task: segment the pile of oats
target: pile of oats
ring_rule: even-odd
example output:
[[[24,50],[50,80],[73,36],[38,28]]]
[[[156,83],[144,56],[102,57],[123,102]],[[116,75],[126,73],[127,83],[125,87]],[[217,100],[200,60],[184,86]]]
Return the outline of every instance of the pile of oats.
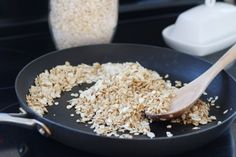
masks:
[[[33,86],[29,89],[29,93],[26,97],[28,105],[35,111],[42,115],[46,112],[47,112],[47,108],[45,107],[53,105],[54,100],[52,99],[58,98],[61,96],[61,92],[65,91],[69,91],[75,86],[81,83],[85,82],[90,83],[95,81],[95,77],[93,76],[97,74],[98,64],[94,64],[93,66],[89,66],[84,64],[79,65],[78,67],[72,66],[67,62],[66,61],[65,65],[60,65],[53,68],[50,71],[46,70],[43,73],[39,74],[35,80],[35,85]]]
[[[35,80],[35,84],[29,90],[29,94],[26,96],[28,105],[35,111],[42,115],[47,112],[47,106],[58,104],[53,100],[60,97],[63,91],[70,91],[73,87],[83,83],[95,83],[91,87],[83,91],[79,91],[79,96],[77,93],[73,93],[74,98],[68,101],[67,109],[75,108],[76,113],[82,117],[76,121],[78,122],[91,124],[91,128],[99,135],[112,136],[116,136],[122,138],[131,138],[135,135],[142,134],[154,139],[155,135],[151,130],[150,127],[151,120],[146,118],[144,112],[147,112],[151,114],[159,114],[168,112],[173,97],[175,96],[174,91],[176,87],[172,86],[170,81],[165,81],[157,72],[144,68],[138,63],[133,63],[129,62],[123,63],[109,63],[103,64],[95,63],[92,65],[81,64],[77,66],[71,66],[67,61],[64,65],[60,65],[55,67],[40,74]],[[180,118],[171,121],[173,122],[187,124],[192,124],[196,126],[200,124],[205,124],[216,119],[214,116],[209,116],[210,105],[202,102],[203,101],[198,101],[190,110],[185,112]],[[180,85],[182,83],[176,82]]]
[[[206,103],[200,100],[198,100],[190,109],[182,114],[179,118],[171,120],[172,123],[177,123],[190,124],[194,124],[192,125],[197,126],[201,125],[206,124],[213,121],[214,120],[216,120],[216,117],[214,116],[209,116],[210,104],[208,103]]]
[[[86,90],[80,92],[80,97],[70,100],[70,104],[75,107],[76,111],[81,117],[80,122],[88,123],[92,124],[91,128],[93,128],[96,133],[109,136],[114,135],[118,135],[118,132],[123,132],[128,131],[128,132],[136,135],[141,134],[150,135],[149,120],[144,115],[144,111],[156,114],[166,113],[169,109],[171,100],[175,96],[173,91],[175,88],[165,82],[156,72],[146,69],[137,63],[125,63],[124,70],[116,75],[111,75],[103,79],[97,81],[93,86]]]

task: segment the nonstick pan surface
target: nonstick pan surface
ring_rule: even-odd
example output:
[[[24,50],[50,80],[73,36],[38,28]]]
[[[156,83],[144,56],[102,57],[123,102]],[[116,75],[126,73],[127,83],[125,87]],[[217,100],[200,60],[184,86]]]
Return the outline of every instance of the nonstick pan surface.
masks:
[[[220,96],[216,104],[221,106],[220,110],[212,106],[210,114],[216,116],[217,120],[206,125],[202,125],[200,130],[192,130],[194,126],[190,125],[172,124],[172,129],[167,129],[168,122],[156,122],[151,125],[151,130],[156,133],[157,138],[150,139],[145,136],[136,136],[132,139],[121,139],[114,137],[97,136],[90,127],[75,121],[79,118],[76,114],[72,118],[70,114],[75,113],[74,109],[70,110],[66,109],[67,101],[71,99],[70,93],[78,92],[79,89],[83,89],[88,85],[83,85],[73,88],[71,92],[64,92],[61,98],[57,99],[60,105],[48,107],[49,112],[43,117],[40,116],[28,107],[25,98],[30,86],[34,84],[34,80],[38,74],[43,72],[46,69],[50,69],[58,65],[64,64],[67,60],[73,65],[77,65],[82,63],[91,64],[95,62],[104,63],[111,62],[115,63],[132,62],[138,62],[145,67],[156,71],[162,75],[169,74],[172,81],[177,80],[188,83],[210,67],[209,63],[198,58],[176,52],[169,49],[151,46],[128,44],[106,44],[102,45],[96,45],[67,49],[50,53],[38,58],[27,65],[18,75],[15,86],[17,95],[23,109],[28,113],[30,117],[36,119],[46,125],[52,133],[50,137],[67,145],[86,151],[107,155],[139,155],[168,155],[190,150],[198,147],[209,142],[219,136],[231,123],[234,119],[235,115],[236,89],[236,82],[230,75],[225,72],[221,72],[210,85],[207,90],[208,95],[201,98],[205,101],[207,97],[216,96]],[[174,136],[170,138],[166,136],[166,131],[170,131]],[[222,114],[227,109],[229,110],[227,114]],[[218,120],[222,122],[221,124],[217,124]]]

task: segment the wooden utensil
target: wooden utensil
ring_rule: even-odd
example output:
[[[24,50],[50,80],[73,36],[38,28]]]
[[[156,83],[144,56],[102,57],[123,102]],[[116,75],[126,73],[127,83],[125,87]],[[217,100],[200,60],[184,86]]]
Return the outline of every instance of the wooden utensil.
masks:
[[[175,91],[176,95],[173,100],[171,104],[170,110],[166,113],[157,115],[153,115],[149,113],[146,113],[146,116],[151,119],[157,120],[158,119],[162,119],[166,120],[178,117],[182,114],[193,105],[195,101],[199,98],[206,89],[208,86],[217,75],[219,73],[228,65],[233,62],[236,58],[236,44],[230,48],[220,59],[205,72],[197,78],[188,84],[181,88]]]

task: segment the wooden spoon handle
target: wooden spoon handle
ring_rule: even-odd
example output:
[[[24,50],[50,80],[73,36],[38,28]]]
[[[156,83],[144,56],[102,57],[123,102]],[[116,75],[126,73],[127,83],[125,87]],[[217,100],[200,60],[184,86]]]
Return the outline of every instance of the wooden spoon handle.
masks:
[[[212,67],[215,71],[215,72],[219,72],[218,73],[222,70],[228,65],[233,62],[236,58],[236,44],[234,45],[220,58]]]
[[[223,70],[224,68],[235,60],[236,60],[236,44],[232,46],[218,61],[210,68],[196,79],[192,82],[198,82],[200,78],[202,81],[202,85],[204,86],[208,86],[211,82],[216,76],[219,72]]]

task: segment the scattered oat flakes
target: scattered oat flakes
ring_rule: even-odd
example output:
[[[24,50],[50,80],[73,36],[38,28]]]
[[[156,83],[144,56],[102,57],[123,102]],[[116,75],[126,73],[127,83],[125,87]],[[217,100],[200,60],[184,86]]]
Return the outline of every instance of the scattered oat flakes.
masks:
[[[166,121],[168,119],[162,118],[160,118],[160,121]]]
[[[70,109],[74,106],[72,105],[67,105],[66,108],[68,109]]]
[[[71,96],[74,97],[78,97],[80,95],[77,93],[71,93]]]
[[[119,138],[123,138],[132,139],[134,137],[132,135],[128,134],[123,134],[119,136]],[[112,135],[112,134],[111,133],[111,135]]]
[[[169,80],[165,80],[167,81],[165,82],[170,84],[172,82]]]
[[[217,105],[216,108],[219,109],[221,107]]]
[[[153,132],[149,132],[148,131],[147,136],[151,138],[151,139],[155,137],[155,134]]]
[[[182,87],[182,82],[180,81],[175,81],[175,87]]]
[[[213,99],[213,97],[210,97],[206,99],[208,100],[206,101],[211,102]]]
[[[173,135],[171,132],[167,131],[166,134],[167,137],[172,137]]]
[[[217,123],[218,125],[222,123],[223,122],[219,121]]]
[[[222,113],[225,114],[228,112],[228,109],[227,109]]]
[[[215,104],[216,100],[215,99],[210,102],[211,104]]]
[[[55,105],[59,105],[59,102],[54,102]]]
[[[215,106],[215,104],[214,103],[210,103],[211,106]]]
[[[71,118],[72,117],[76,116],[74,114],[70,114]]]
[[[216,120],[217,119],[216,116],[210,116],[211,121],[212,120]]]
[[[194,127],[191,129],[195,130],[199,130],[201,128],[199,127]]]
[[[167,125],[166,128],[170,129],[171,127],[172,129],[172,125]]]
[[[134,135],[138,135],[140,134],[136,132],[135,134],[134,132]]]
[[[168,78],[169,76],[167,73],[164,77],[164,78]]]
[[[207,95],[207,93],[205,92],[203,92],[203,95]]]

